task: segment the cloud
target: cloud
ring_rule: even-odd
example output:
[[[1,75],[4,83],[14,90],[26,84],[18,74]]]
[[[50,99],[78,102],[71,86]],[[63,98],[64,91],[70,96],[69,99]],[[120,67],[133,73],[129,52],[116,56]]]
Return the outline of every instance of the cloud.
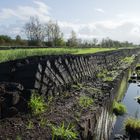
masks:
[[[24,21],[28,20],[30,16],[35,16],[35,15],[39,17],[41,19],[42,19],[43,22],[48,21],[50,19],[50,15],[49,11],[52,9],[44,3],[40,1],[34,1],[33,4],[34,2],[34,6],[18,6],[18,7],[14,9],[6,8],[2,8],[0,11],[0,21],[1,21],[12,18],[17,18]]]
[[[90,39],[95,38],[99,39],[108,37],[115,40],[125,41],[127,40],[131,42],[140,43],[140,19],[137,19],[138,15],[120,13],[121,14],[116,14],[116,16],[114,16],[114,19],[103,20],[86,23],[81,23],[79,19],[75,22],[62,21],[58,20],[58,23],[61,29],[64,34],[65,38],[69,37],[72,30],[76,32],[78,38],[86,39]],[[15,8],[4,8],[0,9],[0,34],[7,34],[13,37],[14,37],[18,34],[22,35],[22,37],[26,37],[25,36],[22,31],[23,26],[30,16],[38,16],[42,22],[46,22],[51,19],[53,19],[50,11],[53,10],[46,4],[40,0],[34,0],[32,6],[18,6]],[[101,13],[105,13],[104,9],[96,8],[95,11]]]
[[[99,8],[95,8],[95,11],[101,13],[105,13],[105,11],[103,9]]]

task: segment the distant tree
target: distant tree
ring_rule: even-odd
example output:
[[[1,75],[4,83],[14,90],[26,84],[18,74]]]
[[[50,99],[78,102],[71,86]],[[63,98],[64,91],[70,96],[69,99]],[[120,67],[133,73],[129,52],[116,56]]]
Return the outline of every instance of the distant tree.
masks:
[[[98,39],[94,38],[93,38],[92,42],[93,42],[92,46],[96,47],[97,43],[98,43]]]
[[[6,35],[0,35],[0,45],[9,45],[13,42],[12,41],[11,37],[10,37]]]
[[[76,34],[72,29],[71,34],[71,35],[69,39],[68,40],[68,44],[67,42],[68,46],[73,47],[77,47],[78,43],[76,35]]]
[[[59,24],[58,26],[57,22],[54,22],[50,20],[47,24],[45,24],[46,39],[47,39],[48,44],[49,44],[54,47],[57,46],[61,46],[65,45],[64,39],[63,38],[63,34],[60,29]]]
[[[43,43],[45,35],[44,28],[43,24],[41,24],[38,17],[34,16],[32,17],[30,17],[29,21],[25,24],[24,29],[28,39],[29,43],[29,45],[34,45],[38,46],[43,45]]]

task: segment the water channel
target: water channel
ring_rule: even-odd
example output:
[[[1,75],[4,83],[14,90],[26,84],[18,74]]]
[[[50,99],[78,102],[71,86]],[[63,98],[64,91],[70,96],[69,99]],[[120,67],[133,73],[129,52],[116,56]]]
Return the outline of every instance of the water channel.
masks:
[[[128,117],[139,118],[140,118],[140,104],[137,102],[136,97],[140,96],[140,87],[138,83],[139,82],[127,84],[127,78],[123,79],[121,85],[122,87],[121,92],[123,92],[126,94],[119,93],[122,97],[123,98],[119,101],[121,102],[125,105],[127,109],[127,113],[125,115],[121,116],[117,116],[113,131],[111,136],[111,140],[116,139],[114,138],[118,135],[126,135],[125,132],[124,126],[124,122]],[[126,85],[125,83],[126,81]]]

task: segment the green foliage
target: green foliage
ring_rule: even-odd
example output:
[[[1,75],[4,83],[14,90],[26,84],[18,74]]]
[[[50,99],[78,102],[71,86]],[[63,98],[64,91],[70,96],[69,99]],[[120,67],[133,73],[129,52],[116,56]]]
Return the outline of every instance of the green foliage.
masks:
[[[104,81],[113,81],[113,80],[116,76],[116,72],[114,71],[109,71],[106,69],[105,69],[101,71],[97,74],[97,77],[103,80]]]
[[[45,111],[47,108],[44,98],[36,93],[32,93],[30,101],[28,104],[32,111],[34,115],[39,115],[44,112],[45,112]]]
[[[40,127],[44,128],[45,126],[46,128],[47,124],[49,124],[48,120],[44,118],[41,118],[40,122],[39,123]]]
[[[75,130],[74,132],[74,126],[70,125],[70,124],[66,127],[65,128],[64,121],[61,126],[57,126],[53,125],[51,126],[52,128],[52,140],[58,139],[69,140],[76,140],[78,136],[78,134]]]
[[[105,48],[85,48],[81,49],[75,48],[43,48],[41,49],[19,49],[5,50],[1,50],[0,53],[0,62],[3,62],[13,60],[24,58],[31,56],[39,56],[57,54],[88,54],[104,51],[110,51],[115,49],[113,48],[109,48],[111,49]]]
[[[134,61],[135,57],[133,56],[129,57],[125,57],[122,61],[123,63],[130,64]]]
[[[113,112],[117,115],[122,115],[127,112],[126,106],[124,104],[116,102],[115,100],[113,103]]]
[[[79,105],[83,108],[87,108],[93,105],[93,101],[94,102],[92,98],[88,97],[89,96],[82,95],[81,97],[80,95],[79,101]]]
[[[129,119],[126,119],[124,123],[125,129],[127,132],[136,133],[138,132],[140,135],[140,119],[131,118],[127,118]]]
[[[33,129],[34,127],[34,123],[31,121],[29,121],[27,127],[27,129]]]

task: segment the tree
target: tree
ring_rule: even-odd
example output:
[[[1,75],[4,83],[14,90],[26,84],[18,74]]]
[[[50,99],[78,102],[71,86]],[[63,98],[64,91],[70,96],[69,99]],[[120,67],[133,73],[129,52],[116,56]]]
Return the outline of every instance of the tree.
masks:
[[[78,42],[77,41],[76,33],[72,30],[71,32],[71,36],[68,40],[68,46],[73,47],[77,47]]]
[[[29,45],[35,45],[39,46],[43,44],[44,39],[45,35],[44,28],[43,24],[41,24],[38,17],[34,16],[35,17],[30,17],[29,21],[26,23],[24,29],[28,39],[29,43]]]
[[[49,44],[54,47],[57,46],[63,46],[65,43],[63,39],[63,34],[60,30],[60,28],[58,24],[56,23],[58,22],[49,21],[45,26],[46,37],[47,39],[48,44]]]

